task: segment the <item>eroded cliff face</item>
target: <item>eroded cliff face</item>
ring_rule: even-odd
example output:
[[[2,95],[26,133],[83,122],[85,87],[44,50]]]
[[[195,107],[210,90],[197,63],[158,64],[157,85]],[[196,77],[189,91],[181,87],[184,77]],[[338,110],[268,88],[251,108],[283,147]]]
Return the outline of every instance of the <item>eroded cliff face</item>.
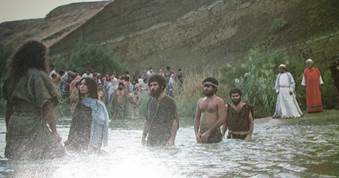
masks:
[[[25,41],[32,39],[40,40],[44,42],[47,46],[52,46],[56,42],[60,40],[73,31],[85,23],[89,19],[96,15],[97,13],[101,11],[104,6],[110,2],[98,2],[76,3],[58,7],[44,17],[46,18],[15,21],[5,22],[0,24],[0,45],[12,45],[15,47],[19,45]]]
[[[151,66],[156,67],[167,65],[187,68],[197,66],[204,66],[209,65],[217,67],[221,66],[228,62],[240,59],[251,48],[260,48],[270,50],[284,50],[301,58],[308,56],[314,56],[320,58],[327,58],[338,52],[339,32],[339,0],[298,0],[292,1],[282,0],[149,0],[117,0],[100,4],[91,10],[87,8],[74,12],[73,8],[65,6],[62,11],[51,12],[44,21],[54,22],[44,28],[45,23],[38,20],[22,27],[22,31],[12,33],[23,39],[21,32],[39,37],[49,44],[53,55],[64,54],[73,49],[78,42],[91,43],[105,46],[112,50],[118,59],[128,64],[130,70],[135,70]],[[26,32],[25,28],[30,29],[32,25],[38,31]],[[54,26],[55,32],[42,30]],[[0,38],[4,33],[1,23],[0,28]],[[40,24],[41,29],[37,28]]]
[[[319,48],[323,50],[321,57],[326,57],[332,55],[328,49],[333,49],[338,39],[336,33],[339,28],[339,11],[336,10],[339,5],[338,1],[332,0],[311,1],[303,0],[290,1],[282,0],[271,1],[267,0],[210,0],[206,1],[190,0],[162,0],[144,0],[140,1],[124,0],[118,0],[106,6],[103,10],[81,27],[52,47],[54,53],[59,53],[71,48],[79,39],[85,42],[95,43],[109,47],[115,53],[118,58],[128,64],[131,69],[144,68],[150,66],[157,67],[168,65],[179,67],[206,66],[204,65],[220,66],[227,62],[239,59],[251,48],[256,48],[288,50],[295,54],[310,55],[316,55],[320,43],[325,46]],[[322,42],[317,40],[324,36]],[[329,42],[324,44],[324,40]]]

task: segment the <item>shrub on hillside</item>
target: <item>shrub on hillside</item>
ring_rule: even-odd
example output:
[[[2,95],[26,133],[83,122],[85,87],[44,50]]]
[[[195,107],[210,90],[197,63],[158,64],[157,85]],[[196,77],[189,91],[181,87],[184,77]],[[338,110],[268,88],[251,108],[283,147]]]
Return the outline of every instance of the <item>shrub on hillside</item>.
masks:
[[[112,51],[104,47],[92,44],[80,44],[67,56],[58,57],[55,61],[56,66],[61,69],[68,69],[75,70],[79,72],[84,72],[89,69],[94,71],[103,73],[117,71],[121,71],[125,68],[123,64],[118,62],[114,57]]]

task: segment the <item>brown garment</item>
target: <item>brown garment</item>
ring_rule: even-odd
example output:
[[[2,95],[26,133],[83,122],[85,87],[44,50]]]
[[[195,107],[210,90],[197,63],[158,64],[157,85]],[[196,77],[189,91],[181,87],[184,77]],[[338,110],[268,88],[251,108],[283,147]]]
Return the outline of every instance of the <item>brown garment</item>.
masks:
[[[238,111],[234,109],[231,105],[232,104],[228,104],[227,116],[227,120],[226,120],[228,128],[231,131],[237,132],[242,131],[249,131],[250,127],[249,114],[251,111],[251,106],[247,104],[244,104],[242,108]]]
[[[331,75],[335,86],[338,92],[339,95],[339,62],[337,63],[335,63],[330,66]]]
[[[6,86],[4,86],[5,98],[11,106],[13,112],[10,117],[8,124],[8,127],[6,135],[6,142],[5,155],[7,158],[16,160],[21,159],[49,159],[63,156],[65,153],[64,149],[58,139],[50,130],[47,125],[46,118],[43,118],[42,111],[44,105],[48,102],[58,103],[58,95],[51,81],[48,76],[44,71],[40,71],[36,69],[31,69],[16,82],[13,78],[9,78]],[[18,83],[13,86],[13,81]]]
[[[213,131],[208,138],[206,143],[217,143],[222,141],[222,134],[220,130],[221,129],[217,129]],[[207,131],[207,129],[205,130],[200,130],[201,135],[202,134]]]
[[[160,100],[160,101],[152,97],[149,100],[147,106],[146,120],[150,127],[148,133],[147,141],[147,145],[156,146],[161,145],[165,145],[169,139],[171,135],[171,132],[173,120],[177,119],[177,113],[176,104],[173,98],[166,95]]]
[[[75,110],[72,117],[72,121],[68,137],[68,139],[65,143],[66,148],[73,151],[80,151],[87,150],[88,148],[89,143],[90,139],[91,125],[92,118],[91,113],[91,108],[88,107],[84,105],[79,102],[76,106]]]

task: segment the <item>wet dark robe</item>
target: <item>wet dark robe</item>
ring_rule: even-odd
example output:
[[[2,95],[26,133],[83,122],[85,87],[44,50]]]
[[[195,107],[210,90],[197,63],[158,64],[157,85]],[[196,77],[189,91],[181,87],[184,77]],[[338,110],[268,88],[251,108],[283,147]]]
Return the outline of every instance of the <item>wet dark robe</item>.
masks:
[[[217,143],[222,141],[222,135],[220,129],[218,129],[220,128],[216,129],[213,131],[211,133],[207,140],[207,143]],[[200,130],[201,135],[202,134],[208,130],[208,128]]]
[[[330,67],[330,69],[333,81],[339,95],[339,64],[334,63],[334,65],[333,63]]]
[[[231,105],[232,104],[228,104],[227,111],[227,118],[226,122],[229,130],[229,133],[228,138],[245,139],[246,135],[242,135],[231,133],[234,132],[245,132],[249,131],[250,127],[249,114],[252,110],[252,107],[248,104],[244,104],[242,108],[238,111],[234,109]]]
[[[166,95],[159,101],[152,97],[149,100],[147,106],[146,120],[149,127],[149,129],[147,137],[147,145],[154,146],[158,146],[165,145],[169,139],[171,135],[171,131],[173,122],[177,117],[176,103],[175,103],[174,99]]]
[[[44,105],[48,102],[58,103],[58,95],[51,81],[45,72],[34,69],[30,69],[27,73],[17,81],[11,78],[6,83],[4,87],[5,94],[5,98],[12,107],[12,113],[9,120],[6,136],[6,141],[5,156],[9,159],[34,159],[32,160],[41,159],[49,159],[63,156],[65,154],[65,150],[57,138],[51,131],[47,125],[46,119],[42,119],[42,110]]]
[[[67,141],[66,140],[65,145],[68,150],[77,151],[84,151],[88,149],[88,147],[90,139],[91,125],[92,119],[91,112],[91,108],[88,107],[84,105],[79,102],[76,106],[72,117],[72,121]]]

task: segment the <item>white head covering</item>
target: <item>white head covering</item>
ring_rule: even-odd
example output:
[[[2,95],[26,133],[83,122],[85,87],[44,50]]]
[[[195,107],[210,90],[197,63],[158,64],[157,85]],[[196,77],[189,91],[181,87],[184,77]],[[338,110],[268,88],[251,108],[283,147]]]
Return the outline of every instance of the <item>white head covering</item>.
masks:
[[[308,59],[304,62],[309,63],[313,63],[313,60],[309,58],[310,59]]]
[[[287,66],[285,64],[281,64],[280,63],[279,68],[283,68],[287,69]]]

